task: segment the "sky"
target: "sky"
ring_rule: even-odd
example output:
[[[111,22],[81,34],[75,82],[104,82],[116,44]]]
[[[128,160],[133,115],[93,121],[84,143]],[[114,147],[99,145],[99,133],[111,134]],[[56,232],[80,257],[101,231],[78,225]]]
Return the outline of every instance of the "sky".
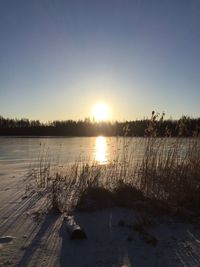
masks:
[[[183,115],[200,118],[200,0],[70,0],[0,0],[0,115],[5,117],[37,119],[44,121],[75,119],[83,119],[91,116],[91,108],[99,101],[107,103],[112,111],[112,120],[129,120],[140,119],[150,116],[152,110],[162,113],[164,111],[168,117],[177,118]]]

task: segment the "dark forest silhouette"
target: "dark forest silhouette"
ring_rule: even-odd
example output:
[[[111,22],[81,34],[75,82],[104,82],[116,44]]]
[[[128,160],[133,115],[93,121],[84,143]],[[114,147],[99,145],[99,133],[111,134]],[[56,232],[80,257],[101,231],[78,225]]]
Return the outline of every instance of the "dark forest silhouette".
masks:
[[[89,119],[75,121],[73,120],[58,121],[58,120],[46,123],[43,123],[38,120],[20,119],[15,119],[5,118],[0,115],[0,135],[3,136],[95,136],[99,135],[112,136],[135,136],[142,137],[147,134],[146,128],[147,130],[152,119],[147,119],[131,121],[117,122],[96,122]],[[200,127],[200,118],[191,119],[190,117],[183,116],[178,120],[164,120],[164,119],[156,121],[157,132],[157,136],[179,136],[181,131],[181,136],[192,136],[199,131]]]

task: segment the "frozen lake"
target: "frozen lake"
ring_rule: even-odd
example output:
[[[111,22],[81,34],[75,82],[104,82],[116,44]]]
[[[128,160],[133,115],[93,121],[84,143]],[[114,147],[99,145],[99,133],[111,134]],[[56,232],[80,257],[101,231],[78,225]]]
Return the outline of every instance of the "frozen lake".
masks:
[[[60,138],[56,137],[40,137],[36,138],[30,137],[0,137],[0,175],[11,172],[11,170],[16,172],[21,171],[27,171],[28,169],[37,167],[41,158],[45,158],[51,162],[51,164],[59,166],[73,163],[78,160],[94,161],[99,164],[108,164],[119,157],[123,157],[124,153],[124,150],[128,151],[132,161],[140,161],[144,153],[144,138],[139,138],[107,137],[99,136],[97,137],[64,137]],[[184,152],[184,148],[190,139],[182,139],[181,141],[181,153]],[[167,144],[166,148],[172,145],[175,139],[171,138],[165,143]]]
[[[35,166],[38,162],[42,155],[50,160],[54,164],[60,165],[72,163],[77,159],[95,161],[100,164],[106,164],[123,154],[123,148],[128,149],[133,149],[134,151],[133,155],[137,158],[140,156],[141,146],[143,138],[133,138],[129,139],[114,137],[107,137],[99,136],[97,137],[76,137],[68,138],[70,137],[59,138],[55,137],[36,138],[28,137],[24,138],[18,137],[0,137],[0,173],[10,169],[17,171],[22,170],[26,170],[32,166]]]

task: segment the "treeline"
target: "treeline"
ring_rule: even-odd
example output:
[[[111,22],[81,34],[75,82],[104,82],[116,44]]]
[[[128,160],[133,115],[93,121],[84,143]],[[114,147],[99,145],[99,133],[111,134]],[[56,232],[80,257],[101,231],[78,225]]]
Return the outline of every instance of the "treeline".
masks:
[[[99,135],[112,136],[135,136],[142,137],[146,135],[163,136],[191,136],[199,134],[200,124],[200,118],[192,119],[188,117],[184,116],[178,120],[164,120],[163,116],[159,117],[153,113],[151,119],[147,119],[131,121],[119,122],[96,122],[89,119],[74,121],[75,120],[58,121],[58,120],[46,123],[43,123],[38,120],[18,119],[11,119],[0,116],[0,135],[3,136],[95,136]]]

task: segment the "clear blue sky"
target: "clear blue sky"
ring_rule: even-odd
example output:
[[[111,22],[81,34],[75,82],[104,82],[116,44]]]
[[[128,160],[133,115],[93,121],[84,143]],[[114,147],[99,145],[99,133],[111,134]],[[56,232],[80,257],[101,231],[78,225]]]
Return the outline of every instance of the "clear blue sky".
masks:
[[[0,115],[7,117],[23,117],[45,121],[57,119],[81,119],[90,116],[91,107],[99,100],[104,101],[111,106],[114,120],[134,119],[149,116],[152,110],[165,111],[167,115],[176,118],[184,114],[194,117],[200,117],[200,0],[194,0],[72,0],[0,0]]]

